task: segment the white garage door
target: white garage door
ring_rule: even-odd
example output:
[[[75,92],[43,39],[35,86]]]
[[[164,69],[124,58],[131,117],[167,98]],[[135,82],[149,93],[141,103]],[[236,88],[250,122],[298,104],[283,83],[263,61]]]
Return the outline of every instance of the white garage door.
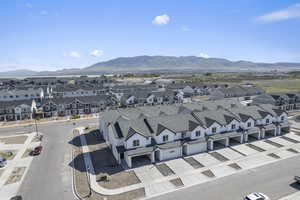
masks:
[[[207,151],[207,144],[205,143],[199,143],[195,144],[189,144],[188,147],[188,153],[189,155],[198,153],[202,152]]]
[[[159,150],[161,151],[161,160],[166,160],[176,158],[181,157],[181,146],[180,148],[168,149],[163,149]]]

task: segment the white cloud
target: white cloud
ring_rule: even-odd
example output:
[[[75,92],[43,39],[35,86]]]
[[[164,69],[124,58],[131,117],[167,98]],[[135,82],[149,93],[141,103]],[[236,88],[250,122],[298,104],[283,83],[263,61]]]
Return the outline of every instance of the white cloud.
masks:
[[[152,22],[152,24],[157,25],[167,25],[169,23],[170,19],[170,17],[168,15],[164,14],[163,15],[157,16],[156,16]]]
[[[181,29],[182,31],[187,32],[192,31],[190,30],[192,29],[187,26],[182,26]]]
[[[274,22],[287,20],[289,19],[300,18],[300,3],[293,5],[287,8],[280,10],[265,14],[265,15],[260,16],[256,18],[258,20],[256,21],[265,22]]]
[[[30,3],[25,3],[25,7],[29,8],[33,8],[33,5]]]
[[[44,10],[39,13],[42,15],[48,15],[48,12],[45,10]]]
[[[98,57],[102,56],[104,53],[104,52],[105,51],[96,49],[94,50],[90,53],[91,56]]]
[[[82,55],[78,52],[76,51],[72,51],[68,53],[68,56],[75,58],[80,58],[81,56]]]
[[[198,57],[206,58],[210,58],[210,56],[209,55],[204,53],[200,53]]]

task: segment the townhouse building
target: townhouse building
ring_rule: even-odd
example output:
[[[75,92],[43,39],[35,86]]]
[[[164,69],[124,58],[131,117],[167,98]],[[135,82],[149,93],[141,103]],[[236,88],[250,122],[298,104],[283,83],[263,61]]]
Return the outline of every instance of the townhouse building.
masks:
[[[35,88],[20,87],[11,89],[9,88],[5,88],[0,90],[0,102],[10,101],[29,100],[34,100],[37,102],[41,102],[44,97],[44,91],[42,87],[36,88]]]
[[[267,103],[272,105],[280,109],[289,111],[290,110],[299,110],[300,108],[300,92],[289,92],[287,93],[272,93],[261,95],[258,96],[253,99],[252,104],[257,105],[261,104],[265,104]]]
[[[53,97],[63,98],[74,97],[94,96],[105,94],[106,94],[107,90],[107,88],[97,86],[87,85],[81,85],[69,84],[67,85],[61,86],[53,88],[52,91],[53,89],[52,93]]]
[[[134,166],[135,159],[143,157],[151,162],[166,160],[202,152],[215,149],[215,145],[222,145],[226,147],[233,143],[240,143],[247,142],[250,138],[259,139],[271,136],[280,135],[289,132],[289,125],[287,121],[287,113],[270,105],[250,106],[244,106],[235,100],[223,100],[201,103],[196,103],[177,105],[164,105],[114,110],[104,113],[100,119],[100,132],[111,149],[116,160],[120,164],[124,161],[130,167]]]
[[[212,100],[217,100],[227,98],[236,98],[240,100],[248,100],[252,99],[257,96],[265,93],[264,90],[258,87],[252,86],[235,86],[231,87],[212,90],[209,97]]]
[[[39,110],[39,114],[43,117],[56,117],[61,116],[76,115],[87,114],[98,113],[106,109],[107,107],[112,106],[115,104],[113,100],[109,96],[105,95],[98,95],[96,96],[76,97],[56,98],[48,99],[43,102],[42,103]]]
[[[34,100],[21,100],[15,101],[17,100],[13,101],[6,101],[0,102],[0,121],[2,122],[11,121],[22,120],[31,119],[33,118],[33,114],[36,109],[36,104]]]

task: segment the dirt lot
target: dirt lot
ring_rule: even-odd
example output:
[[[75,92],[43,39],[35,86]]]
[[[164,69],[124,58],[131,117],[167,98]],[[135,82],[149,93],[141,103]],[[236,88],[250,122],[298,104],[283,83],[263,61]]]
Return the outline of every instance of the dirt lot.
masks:
[[[117,188],[135,184],[140,183],[140,181],[135,174],[133,170],[131,171],[126,171],[119,165],[117,163],[112,154],[110,150],[102,139],[99,139],[96,135],[94,131],[88,131],[85,135],[91,152],[93,164],[95,169],[95,172],[97,176],[97,180],[99,180],[103,174],[107,174],[109,181],[99,181],[98,183],[99,185],[108,189]]]
[[[7,144],[24,144],[28,136],[22,135],[21,136],[9,137],[0,138],[0,142]]]
[[[13,171],[12,173],[6,182],[5,185],[15,183],[20,181],[25,171],[26,167],[16,167]]]
[[[73,144],[74,162],[70,163],[70,165],[74,168],[75,176],[75,184],[76,190],[79,196],[85,199],[92,200],[132,200],[141,198],[145,196],[145,193],[144,188],[139,189],[113,196],[104,196],[94,192],[95,191],[90,191],[88,181],[88,176],[87,176],[82,153],[80,145],[80,140],[77,140],[78,134],[74,133],[74,138],[71,143]]]

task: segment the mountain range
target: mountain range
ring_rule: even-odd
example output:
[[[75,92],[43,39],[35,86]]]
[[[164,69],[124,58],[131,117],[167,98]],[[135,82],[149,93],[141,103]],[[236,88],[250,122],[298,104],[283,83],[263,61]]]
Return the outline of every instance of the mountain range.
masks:
[[[84,68],[80,68],[65,69],[54,71],[42,71],[38,72],[29,70],[18,70],[14,71],[0,72],[1,77],[30,76],[44,76],[79,75],[93,75],[107,73],[132,73],[155,72],[192,72],[196,73],[215,72],[243,72],[268,71],[277,70],[281,71],[300,70],[300,63],[290,63],[286,62],[270,63],[263,63],[247,61],[232,61],[221,58],[207,58],[192,56],[182,56],[178,57],[172,56],[136,56],[134,57],[121,57],[106,61],[97,63]]]

